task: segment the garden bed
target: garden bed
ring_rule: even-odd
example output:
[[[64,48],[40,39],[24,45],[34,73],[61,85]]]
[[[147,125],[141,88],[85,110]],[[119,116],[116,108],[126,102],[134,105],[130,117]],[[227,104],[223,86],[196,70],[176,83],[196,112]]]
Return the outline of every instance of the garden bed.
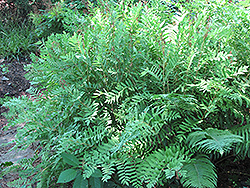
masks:
[[[248,109],[250,105],[249,91],[249,51],[249,12],[233,5],[224,7],[222,3],[209,5],[205,4],[195,5],[190,3],[191,11],[181,17],[168,13],[169,4],[160,4],[149,7],[139,4],[134,5],[128,4],[125,10],[123,5],[117,6],[98,4],[99,10],[89,17],[59,4],[53,9],[41,16],[40,22],[35,19],[37,15],[33,15],[35,27],[22,23],[20,35],[19,28],[4,29],[2,40],[9,41],[10,35],[13,45],[2,46],[0,61],[1,70],[0,79],[0,104],[5,103],[6,108],[0,105],[0,160],[1,168],[10,169],[0,181],[2,187],[7,187],[7,183],[19,178],[19,180],[12,183],[13,187],[32,186],[39,181],[40,187],[55,187],[63,185],[67,187],[77,187],[81,185],[102,188],[111,187],[126,188],[130,185],[138,188],[145,187],[250,187],[249,135],[250,115]],[[32,61],[16,57],[23,53],[32,57],[33,62],[27,72],[22,68]],[[37,55],[38,37],[45,37]],[[34,149],[37,156],[19,163],[17,159],[24,159],[33,157]],[[36,88],[26,91],[31,85],[29,81],[36,84]],[[27,147],[24,151],[10,150],[14,145],[17,149]],[[207,7],[203,13],[199,11],[201,7]],[[28,82],[23,76],[27,73]],[[4,111],[7,119],[3,116]]]

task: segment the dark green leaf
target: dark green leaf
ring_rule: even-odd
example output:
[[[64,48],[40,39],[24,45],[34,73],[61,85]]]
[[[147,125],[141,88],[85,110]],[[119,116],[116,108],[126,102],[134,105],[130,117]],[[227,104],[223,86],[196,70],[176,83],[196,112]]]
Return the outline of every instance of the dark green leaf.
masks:
[[[95,171],[91,176],[92,177],[102,177],[103,176],[101,170],[98,169],[96,170]]]
[[[103,187],[101,179],[102,178],[92,177],[89,179],[89,183],[91,187],[92,188],[102,188]]]
[[[75,167],[77,167],[79,165],[79,161],[74,155],[66,153],[63,153],[61,154],[64,161],[65,162]]]
[[[115,187],[118,188],[122,188],[122,187],[115,183],[111,181],[107,181],[109,182],[105,182],[103,188],[111,188]]]
[[[13,162],[9,161],[4,163],[3,164],[2,162],[0,166],[3,167],[7,167],[13,165]]]
[[[83,177],[80,173],[76,178],[74,182],[73,188],[88,188],[88,180],[83,178]]]

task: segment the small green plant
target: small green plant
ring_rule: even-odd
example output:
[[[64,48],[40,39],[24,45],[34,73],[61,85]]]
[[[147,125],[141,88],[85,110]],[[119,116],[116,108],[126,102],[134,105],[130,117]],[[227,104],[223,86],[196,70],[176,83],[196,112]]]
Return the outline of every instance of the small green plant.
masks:
[[[36,51],[36,47],[35,43],[37,39],[34,33],[32,24],[27,21],[23,22],[20,24],[18,24],[13,21],[7,24],[3,22],[0,23],[0,57],[3,58],[17,58],[20,56],[26,56],[30,53]]]
[[[71,181],[74,180],[73,188],[82,187],[87,187],[89,186],[99,188],[97,187],[102,187],[101,176],[102,178],[102,172],[98,169],[89,177],[85,177],[85,174],[82,174],[83,169],[79,169],[80,165],[80,162],[74,155],[66,153],[62,153],[62,157],[64,162],[74,167],[72,168],[70,168],[60,173],[57,183],[66,183]]]
[[[63,20],[71,20],[66,17],[77,19],[77,24],[65,23],[64,27],[70,27],[72,32],[51,35],[41,42],[40,55],[32,54],[33,63],[26,67],[29,71],[27,77],[35,87],[29,90],[34,100],[26,96],[4,103],[10,110],[7,116],[10,121],[9,125],[26,122],[25,128],[19,130],[16,136],[16,147],[20,146],[24,148],[39,141],[41,150],[38,155],[42,161],[36,168],[25,168],[35,174],[34,180],[40,181],[41,187],[55,186],[73,181],[77,185],[89,186],[97,183],[99,187],[105,187],[100,181],[123,187],[148,188],[168,186],[172,184],[188,187],[217,187],[217,177],[213,159],[222,157],[232,153],[236,156],[249,157],[250,96],[249,67],[239,54],[243,49],[238,44],[247,42],[235,37],[237,21],[231,19],[231,15],[242,15],[246,24],[250,15],[248,10],[224,2],[212,1],[208,4],[204,1],[191,3],[180,9],[181,14],[171,14],[162,9],[162,2],[152,0],[148,5],[127,0],[118,3],[114,1],[103,1],[86,17],[76,12],[64,16]],[[25,167],[32,166],[32,159],[23,164]],[[247,38],[243,32],[242,37]],[[249,29],[247,24],[244,28]]]
[[[39,14],[31,13],[30,16],[35,26],[35,30],[36,36],[40,39],[45,39],[52,34],[65,32],[73,34],[75,32],[82,29],[82,25],[85,24],[86,20],[78,11],[73,9],[73,7],[68,8],[66,7],[69,7],[64,4],[56,3],[52,8],[44,11],[43,14]]]
[[[36,27],[35,31],[38,38],[45,38],[49,36],[50,34],[55,33],[61,33],[65,30],[63,26],[63,19],[65,16],[65,7],[64,9],[60,3],[56,4],[50,9],[44,11],[43,14],[41,14],[31,13],[30,16],[33,22],[33,23]]]
[[[3,64],[1,65],[0,66],[2,70],[1,69],[2,74],[5,74],[9,72],[8,67]]]
[[[6,102],[10,101],[12,98],[13,97],[7,96],[3,97],[5,98],[0,98],[0,105],[2,105]]]

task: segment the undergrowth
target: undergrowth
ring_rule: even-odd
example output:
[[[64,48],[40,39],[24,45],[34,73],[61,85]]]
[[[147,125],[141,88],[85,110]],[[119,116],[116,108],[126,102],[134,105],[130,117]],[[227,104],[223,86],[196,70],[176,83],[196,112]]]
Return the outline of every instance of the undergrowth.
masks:
[[[34,32],[34,27],[32,23],[31,24],[28,20],[21,22],[23,23],[18,23],[17,24],[15,20],[9,20],[8,23],[0,21],[0,58],[6,59],[10,59],[12,58],[17,59],[21,57],[27,57],[31,52],[35,52],[37,49],[35,43],[38,41]]]

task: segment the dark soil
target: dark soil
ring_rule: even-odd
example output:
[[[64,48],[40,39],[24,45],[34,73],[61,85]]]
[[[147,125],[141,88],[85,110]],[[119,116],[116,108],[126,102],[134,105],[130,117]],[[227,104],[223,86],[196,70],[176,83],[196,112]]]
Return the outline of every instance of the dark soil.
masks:
[[[250,188],[250,159],[248,158],[242,161],[234,162],[235,157],[229,157],[224,160],[217,161],[216,166],[218,177],[218,188]],[[0,65],[3,65],[8,68],[8,72],[3,73],[1,68],[0,71],[0,99],[6,96],[17,97],[25,93],[25,92],[30,86],[29,81],[24,78],[26,72],[22,67],[31,61],[28,59],[23,59],[19,61],[15,60],[11,60],[9,61],[0,59]],[[0,104],[0,137],[2,137],[7,134],[7,133],[2,130],[5,125],[6,127],[7,121],[2,114],[8,110]],[[5,177],[5,179],[0,179],[0,188],[9,188],[6,186],[6,182],[18,178],[18,175],[15,176]],[[0,147],[0,156],[7,153],[13,145],[6,147]],[[11,128],[8,133],[13,134],[13,138],[17,128]]]
[[[2,98],[7,95],[10,96],[15,96],[15,97],[19,96],[22,92],[27,90],[30,86],[30,85],[29,81],[24,78],[25,73],[26,73],[23,68],[23,66],[30,62],[30,61],[26,59],[22,59],[19,61],[13,60],[9,61],[1,60],[0,67],[1,65],[6,69],[5,72],[2,72],[3,68],[2,69],[0,72],[0,98]]]
[[[221,159],[220,161],[222,162],[217,162],[216,167],[218,176],[218,180],[217,187],[224,188],[249,188],[250,186],[250,160],[248,157],[247,159],[235,162],[234,163],[235,157],[231,156],[233,157],[226,158],[225,160]]]

